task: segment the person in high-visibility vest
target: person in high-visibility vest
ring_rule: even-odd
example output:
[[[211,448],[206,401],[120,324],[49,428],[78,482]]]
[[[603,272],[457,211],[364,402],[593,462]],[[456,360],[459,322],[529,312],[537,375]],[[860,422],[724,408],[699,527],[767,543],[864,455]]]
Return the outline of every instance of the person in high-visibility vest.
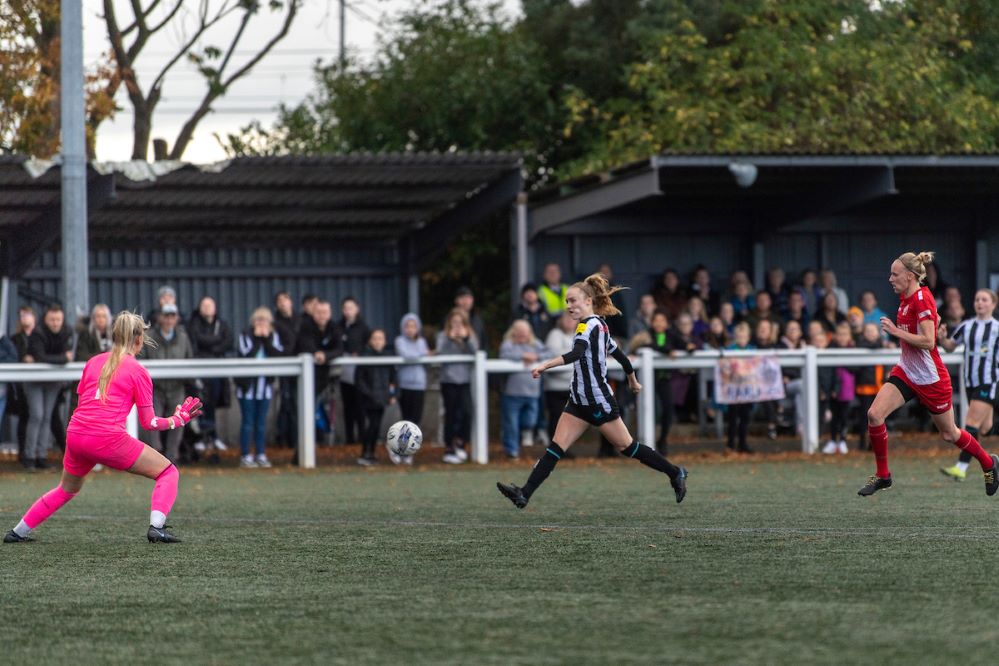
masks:
[[[566,309],[565,301],[568,285],[561,282],[561,269],[557,263],[551,262],[545,265],[543,273],[543,281],[538,291],[539,298],[550,316],[557,317]]]

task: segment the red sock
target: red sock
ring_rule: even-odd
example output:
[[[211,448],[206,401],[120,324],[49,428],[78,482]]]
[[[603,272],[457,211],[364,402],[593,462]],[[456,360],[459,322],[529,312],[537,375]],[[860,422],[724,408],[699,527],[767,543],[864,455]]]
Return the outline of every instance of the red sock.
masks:
[[[977,440],[969,433],[962,429],[959,439],[954,444],[959,448],[975,457],[980,463],[983,470],[988,470],[993,468],[993,461],[990,455],[985,451]]]
[[[885,423],[877,426],[869,425],[868,428],[870,444],[875,456],[877,469],[876,473],[878,477],[885,478],[890,476],[888,465],[888,442],[887,429]]]

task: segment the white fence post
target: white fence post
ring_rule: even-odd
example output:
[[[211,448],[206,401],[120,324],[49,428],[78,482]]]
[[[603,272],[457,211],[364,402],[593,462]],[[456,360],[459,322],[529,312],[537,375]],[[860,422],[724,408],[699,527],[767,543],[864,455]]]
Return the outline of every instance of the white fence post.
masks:
[[[804,417],[804,424],[802,436],[802,451],[811,454],[817,451],[820,431],[821,417],[819,410],[819,392],[818,381],[817,348],[809,345],[805,349],[805,364],[802,369],[802,389],[804,393],[805,412]]]
[[[473,369],[472,386],[474,410],[471,457],[474,462],[481,464],[488,464],[488,385],[486,367],[487,356],[485,351],[480,350],[475,353]]]
[[[654,352],[651,348],[645,347],[639,350],[640,363],[638,373],[642,389],[638,398],[638,422],[639,440],[648,446],[655,447],[655,376],[653,364]]]
[[[311,354],[299,354],[302,368],[298,383],[298,403],[299,407],[298,424],[299,435],[298,450],[299,466],[303,468],[315,468],[316,464],[315,417],[315,376],[314,361]]]

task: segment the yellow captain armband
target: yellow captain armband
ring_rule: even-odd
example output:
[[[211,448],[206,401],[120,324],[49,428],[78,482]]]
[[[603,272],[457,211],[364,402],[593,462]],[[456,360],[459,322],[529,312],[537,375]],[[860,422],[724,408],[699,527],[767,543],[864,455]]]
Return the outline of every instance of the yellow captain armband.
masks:
[[[587,326],[586,324],[581,322],[577,326],[575,332],[576,334],[580,334],[585,333]]]

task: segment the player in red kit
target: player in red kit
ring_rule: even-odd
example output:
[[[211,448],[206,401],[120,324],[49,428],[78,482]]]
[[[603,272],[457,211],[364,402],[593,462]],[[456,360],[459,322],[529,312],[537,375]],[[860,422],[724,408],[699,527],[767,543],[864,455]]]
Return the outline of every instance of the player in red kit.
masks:
[[[901,360],[893,369],[888,380],[881,388],[868,412],[868,425],[871,447],[875,454],[877,469],[858,494],[868,496],[893,486],[887,460],[888,441],[885,423],[886,418],[909,400],[915,398],[929,411],[942,438],[978,459],[984,472],[987,496],[994,495],[999,487],[999,456],[988,454],[973,436],[956,426],[952,405],[952,388],[949,376],[937,349],[937,335],[939,320],[935,302],[929,288],[920,285],[926,275],[926,267],[933,259],[933,252],[903,253],[892,263],[889,281],[896,293],[900,294],[900,303],[895,323],[887,317],[881,317],[882,330],[900,340]]]

